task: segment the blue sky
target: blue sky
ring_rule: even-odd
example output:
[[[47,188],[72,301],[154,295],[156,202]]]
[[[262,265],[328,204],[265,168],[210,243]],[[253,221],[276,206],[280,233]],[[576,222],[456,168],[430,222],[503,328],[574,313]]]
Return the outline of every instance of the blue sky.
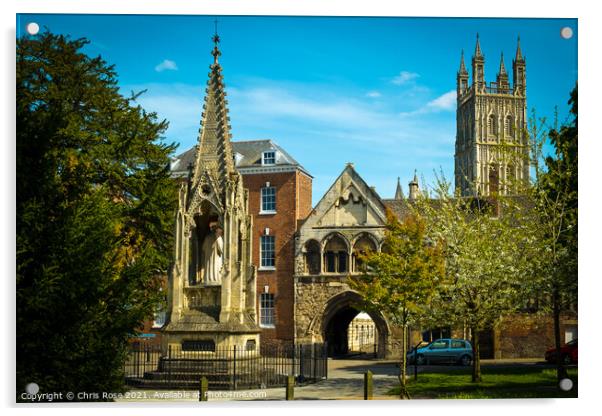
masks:
[[[314,177],[314,203],[320,198],[348,162],[354,162],[357,172],[385,198],[393,197],[398,175],[407,195],[407,185],[416,169],[428,184],[434,181],[434,170],[442,169],[448,179],[453,178],[456,74],[462,48],[469,68],[477,31],[486,60],[485,74],[487,82],[494,81],[503,51],[506,68],[510,74],[518,34],[527,63],[528,108],[537,108],[538,115],[552,119],[554,106],[558,104],[561,121],[567,118],[569,92],[577,79],[577,19],[566,19],[293,17],[217,16],[223,70],[229,101],[233,140],[273,139],[297,159]],[[123,92],[148,90],[139,100],[142,105],[170,121],[165,140],[180,143],[178,153],[192,147],[196,141],[211,55],[215,16],[73,15],[25,15],[17,15],[17,36],[24,35],[26,24],[33,21],[53,32],[88,38],[91,42],[84,51],[91,55],[100,55],[116,67]],[[575,34],[571,39],[561,38],[560,29],[569,26]]]

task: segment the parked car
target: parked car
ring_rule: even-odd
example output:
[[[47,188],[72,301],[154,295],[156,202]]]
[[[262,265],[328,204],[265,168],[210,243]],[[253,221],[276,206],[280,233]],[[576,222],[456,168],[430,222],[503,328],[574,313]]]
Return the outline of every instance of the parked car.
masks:
[[[573,339],[575,340],[570,341],[560,348],[561,360],[563,364],[576,364],[578,361],[578,348],[577,339]],[[545,354],[545,360],[550,363],[556,363],[557,352],[556,348],[552,348],[547,350]]]
[[[447,339],[438,339],[424,346],[419,346],[408,353],[407,358],[409,363],[419,365],[441,363],[458,363],[462,365],[467,366],[471,364],[473,359],[473,351],[471,343],[467,340],[446,338]]]

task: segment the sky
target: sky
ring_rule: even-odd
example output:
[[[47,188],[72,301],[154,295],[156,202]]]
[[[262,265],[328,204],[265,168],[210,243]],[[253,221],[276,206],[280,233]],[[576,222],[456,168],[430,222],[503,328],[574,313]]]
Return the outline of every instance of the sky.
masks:
[[[16,36],[27,36],[26,25],[34,21],[44,30],[90,40],[83,52],[93,56],[100,55],[117,70],[122,93],[147,90],[138,100],[145,109],[156,112],[171,123],[163,140],[179,143],[177,155],[196,144],[209,67],[216,19],[220,38],[221,62],[228,97],[233,140],[272,139],[299,161],[313,177],[313,202],[318,201],[349,162],[353,162],[356,170],[384,198],[393,198],[398,176],[407,196],[407,185],[416,171],[423,184],[434,184],[436,172],[442,171],[446,179],[453,180],[456,100],[456,77],[462,49],[469,69],[478,32],[485,59],[486,82],[494,81],[503,51],[506,69],[511,76],[518,35],[527,65],[527,107],[551,122],[557,105],[560,122],[567,120],[569,93],[577,79],[577,19],[453,18],[230,16],[18,14]],[[572,28],[573,36],[567,40],[561,36],[561,28]]]

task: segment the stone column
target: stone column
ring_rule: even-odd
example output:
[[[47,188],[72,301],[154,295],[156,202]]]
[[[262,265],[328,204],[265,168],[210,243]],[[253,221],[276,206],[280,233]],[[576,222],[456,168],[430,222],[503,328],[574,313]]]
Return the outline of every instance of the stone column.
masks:
[[[230,315],[232,306],[231,301],[232,279],[230,271],[231,267],[230,259],[231,247],[231,235],[232,231],[230,221],[230,216],[228,212],[224,213],[223,223],[224,227],[223,234],[224,245],[222,273],[221,274],[221,308],[219,318],[219,322],[226,322],[230,319]]]

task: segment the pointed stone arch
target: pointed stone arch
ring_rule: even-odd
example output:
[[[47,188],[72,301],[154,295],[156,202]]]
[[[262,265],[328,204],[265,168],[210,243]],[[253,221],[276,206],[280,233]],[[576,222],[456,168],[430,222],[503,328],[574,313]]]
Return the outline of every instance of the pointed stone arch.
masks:
[[[202,258],[201,249],[204,239],[209,232],[211,222],[216,222],[219,224],[223,224],[224,219],[221,215],[217,207],[209,200],[203,199],[200,203],[197,209],[190,218],[190,223],[188,224],[189,234],[189,253],[183,253],[189,257],[188,262],[189,266],[188,275],[188,285],[193,286],[202,283],[202,274],[201,270],[204,259]]]
[[[330,241],[336,238],[340,238],[345,244],[348,251],[351,249],[351,245],[349,240],[346,236],[341,233],[337,231],[332,231],[323,238],[321,242],[321,246],[323,250]]]
[[[326,273],[338,273],[340,274],[349,272],[351,247],[349,240],[342,234],[336,231],[329,234],[323,239],[321,244],[323,256],[322,263],[322,270]]]
[[[302,250],[304,263],[304,273],[311,275],[319,275],[322,271],[322,247],[319,241],[313,238],[306,241],[303,246]]]
[[[346,332],[349,324],[353,319],[362,309],[363,300],[361,296],[358,292],[351,290],[347,290],[333,296],[327,300],[319,319],[313,320],[311,324],[310,331],[314,333],[319,333],[324,341],[331,342],[341,335],[346,341]],[[373,311],[365,311],[372,319],[377,329],[378,335],[377,350],[376,352],[378,357],[382,358],[386,356],[387,348],[387,343],[391,333],[391,329],[389,323],[381,313]],[[331,345],[329,348],[330,353],[336,353],[338,345]]]
[[[380,243],[376,237],[372,234],[366,231],[364,231],[357,234],[353,239],[351,245],[351,268],[350,268],[352,272],[360,272],[361,259],[359,258],[360,254],[364,254],[369,251],[380,251]]]

